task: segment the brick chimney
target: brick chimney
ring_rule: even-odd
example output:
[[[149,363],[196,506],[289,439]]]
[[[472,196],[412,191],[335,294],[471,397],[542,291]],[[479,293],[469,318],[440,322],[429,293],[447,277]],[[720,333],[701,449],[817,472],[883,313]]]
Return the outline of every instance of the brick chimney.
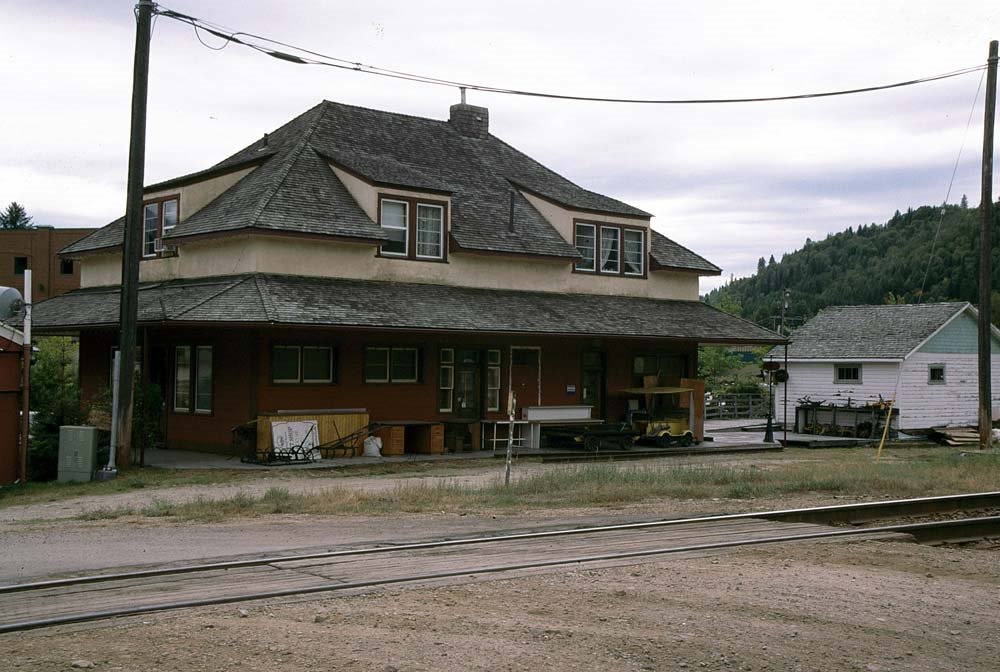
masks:
[[[488,108],[471,105],[463,102],[451,106],[449,122],[461,135],[472,138],[484,138],[488,135],[489,121]]]

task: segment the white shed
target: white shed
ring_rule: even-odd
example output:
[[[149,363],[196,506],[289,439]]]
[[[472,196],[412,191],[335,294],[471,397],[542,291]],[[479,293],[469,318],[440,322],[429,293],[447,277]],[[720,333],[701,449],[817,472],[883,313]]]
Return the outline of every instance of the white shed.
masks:
[[[978,423],[978,312],[967,302],[908,305],[835,306],[826,309],[791,334],[788,349],[788,382],[775,387],[775,416],[779,423],[784,421],[785,384],[787,388],[787,409],[789,422],[794,422],[795,407],[804,399],[842,406],[863,406],[871,402],[895,400],[894,406],[899,412],[899,427],[905,431],[948,425],[974,425]],[[992,397],[993,417],[1000,411],[1000,331],[993,327],[991,343]],[[778,346],[767,356],[777,362],[783,362],[784,349]]]

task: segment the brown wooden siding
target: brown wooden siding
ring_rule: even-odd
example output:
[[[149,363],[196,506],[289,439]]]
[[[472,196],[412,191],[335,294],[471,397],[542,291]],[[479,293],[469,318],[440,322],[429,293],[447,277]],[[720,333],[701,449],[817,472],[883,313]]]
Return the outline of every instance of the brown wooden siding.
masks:
[[[479,414],[493,420],[506,417],[510,346],[536,346],[541,348],[541,398],[544,405],[582,404],[582,355],[585,350],[603,350],[607,361],[606,418],[613,421],[624,419],[628,403],[620,391],[635,384],[631,365],[635,354],[654,352],[671,353],[687,358],[687,375],[694,375],[696,344],[632,339],[599,339],[579,337],[500,336],[455,334],[403,334],[354,330],[273,328],[203,330],[177,327],[149,329],[145,336],[148,378],[156,367],[148,359],[166,353],[164,388],[168,447],[229,452],[232,427],[254,419],[258,413],[271,413],[279,410],[365,408],[373,421],[408,420],[456,422],[456,414],[438,412],[437,383],[440,348],[473,349],[484,353],[489,349],[501,349],[501,411]],[[174,345],[213,345],[213,413],[209,415],[173,412]],[[331,345],[336,351],[336,381],[332,384],[280,384],[271,382],[271,346],[276,345]],[[421,353],[419,382],[415,383],[365,383],[363,379],[364,348],[374,346],[418,347]],[[118,333],[107,330],[81,333],[81,379],[85,397],[108,385],[109,356]],[[481,403],[485,409],[485,388]]]

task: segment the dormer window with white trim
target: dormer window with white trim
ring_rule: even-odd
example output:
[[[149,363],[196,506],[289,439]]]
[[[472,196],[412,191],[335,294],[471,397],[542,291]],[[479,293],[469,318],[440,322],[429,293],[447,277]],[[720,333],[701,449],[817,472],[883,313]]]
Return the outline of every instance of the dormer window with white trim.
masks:
[[[382,244],[379,252],[381,256],[396,257],[429,261],[446,261],[446,235],[447,203],[428,200],[387,195],[379,198],[379,225],[389,236],[389,241]]]
[[[168,233],[177,225],[179,218],[179,196],[171,196],[144,203],[143,241],[142,254],[143,258],[150,258],[158,256],[165,250],[162,240],[163,236]]]
[[[574,244],[581,258],[574,266],[574,271],[579,272],[640,278],[646,278],[646,233],[644,229],[628,227],[620,225],[607,225],[593,222],[575,221],[574,226]]]

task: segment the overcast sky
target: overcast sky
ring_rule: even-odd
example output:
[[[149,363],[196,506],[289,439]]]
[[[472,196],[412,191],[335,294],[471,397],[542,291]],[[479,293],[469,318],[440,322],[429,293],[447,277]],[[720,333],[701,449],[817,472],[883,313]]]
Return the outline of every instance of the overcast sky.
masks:
[[[604,97],[681,98],[771,96],[884,84],[938,74],[986,62],[989,39],[1000,38],[1000,2],[993,0],[766,2],[511,1],[490,3],[303,0],[284,2],[166,0],[162,6],[231,27],[367,64],[495,86]],[[470,92],[469,102],[490,108],[491,132],[577,183],[654,213],[653,227],[723,267],[724,277],[703,279],[701,291],[754,271],[758,257],[779,256],[848,226],[887,220],[897,208],[943,202],[981,78],[979,73],[902,89],[818,100],[714,106],[648,106],[560,101]],[[0,0],[0,79],[4,91],[0,124],[0,206],[16,199],[44,226],[101,226],[124,212],[134,26],[133,1]],[[152,43],[146,183],[206,168],[323,99],[441,119],[458,99],[458,91],[320,67],[284,63],[235,45],[213,52],[200,45],[191,27],[159,17]],[[978,203],[984,90],[975,108],[951,198]]]

